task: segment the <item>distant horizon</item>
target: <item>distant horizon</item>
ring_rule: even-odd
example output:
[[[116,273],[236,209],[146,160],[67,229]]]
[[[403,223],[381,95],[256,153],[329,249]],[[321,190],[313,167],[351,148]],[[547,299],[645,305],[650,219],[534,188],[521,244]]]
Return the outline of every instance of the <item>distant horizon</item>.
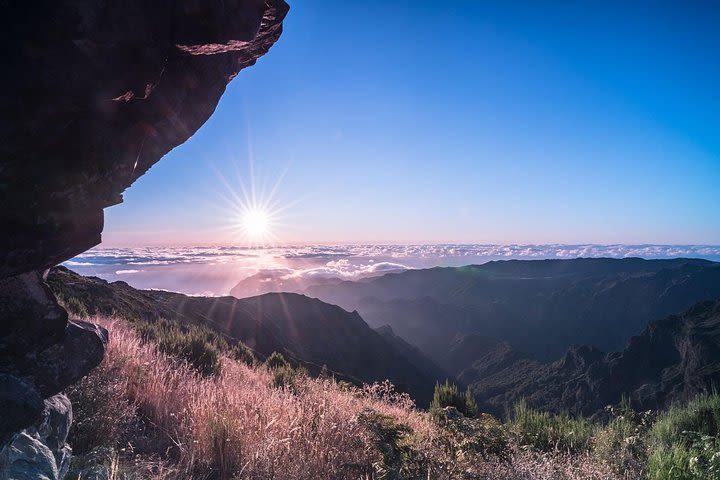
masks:
[[[171,290],[189,294],[218,296],[227,294],[239,281],[257,274],[285,277],[308,282],[315,278],[333,278],[353,280],[405,270],[438,267],[477,265],[496,260],[533,260],[589,258],[643,258],[648,260],[682,258],[720,261],[720,245],[664,245],[532,244],[315,244],[254,247],[222,245],[204,246],[151,246],[119,247],[97,246],[63,263],[80,274],[97,276],[110,281],[122,280],[138,288]]]
[[[361,245],[384,246],[555,246],[572,247],[587,246],[610,247],[618,246],[625,247],[697,247],[720,248],[720,243],[711,243],[635,242],[478,242],[456,241],[351,241],[293,241],[262,244],[252,244],[240,242],[233,243],[225,242],[190,242],[162,243],[142,242],[132,243],[110,242],[102,242],[90,249],[111,248],[170,248],[199,247],[203,248],[224,247],[255,249],[265,249],[304,246],[354,246]]]

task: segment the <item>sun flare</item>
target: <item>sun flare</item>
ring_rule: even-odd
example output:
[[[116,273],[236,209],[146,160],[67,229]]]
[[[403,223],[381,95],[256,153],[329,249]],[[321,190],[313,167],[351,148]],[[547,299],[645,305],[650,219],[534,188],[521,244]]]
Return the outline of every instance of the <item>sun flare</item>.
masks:
[[[248,237],[257,239],[258,238],[268,234],[270,225],[270,216],[266,211],[257,208],[253,208],[244,212],[241,220],[242,228]]]
[[[234,245],[239,243],[251,247],[266,247],[279,244],[281,236],[287,227],[287,211],[297,205],[299,200],[290,201],[284,196],[280,184],[284,173],[273,182],[257,181],[251,162],[248,174],[241,176],[238,169],[237,180],[230,179],[216,170],[219,182],[225,186],[229,195],[218,195],[226,204],[220,206],[222,218],[226,223],[224,228],[227,232],[228,237],[226,241]]]

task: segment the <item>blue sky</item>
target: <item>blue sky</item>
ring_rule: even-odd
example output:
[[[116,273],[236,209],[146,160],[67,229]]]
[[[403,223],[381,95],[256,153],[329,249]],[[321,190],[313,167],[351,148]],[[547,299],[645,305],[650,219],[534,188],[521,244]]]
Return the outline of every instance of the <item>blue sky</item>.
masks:
[[[322,242],[613,243],[673,243],[720,244],[720,29],[720,7],[698,2],[591,2],[371,1],[357,2],[308,0],[292,2],[282,39],[255,66],[243,71],[229,86],[214,115],[188,142],[172,151],[125,193],[125,203],[106,210],[105,245],[208,244],[244,241],[231,228],[239,222],[223,203],[229,192],[220,177],[238,192],[241,184],[277,185],[274,201],[284,207],[272,229],[274,243]]]

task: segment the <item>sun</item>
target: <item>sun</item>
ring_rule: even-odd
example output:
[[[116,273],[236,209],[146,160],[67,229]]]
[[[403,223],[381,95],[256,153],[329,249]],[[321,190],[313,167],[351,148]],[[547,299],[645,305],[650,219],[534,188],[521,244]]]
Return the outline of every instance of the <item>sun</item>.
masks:
[[[243,214],[241,220],[241,226],[245,233],[249,238],[257,240],[269,234],[271,220],[270,219],[270,215],[264,210],[260,208],[252,208],[246,210]]]
[[[251,246],[264,246],[269,244],[276,240],[277,216],[277,212],[269,205],[262,203],[249,203],[237,207],[234,224],[236,234]]]
[[[287,211],[295,206],[300,200],[288,201],[284,195],[280,186],[284,173],[273,184],[266,181],[257,182],[251,162],[248,175],[243,178],[237,170],[238,177],[236,182],[230,180],[216,170],[219,182],[227,188],[228,196],[219,193],[219,197],[225,205],[219,206],[227,236],[226,242],[233,245],[240,244],[250,247],[270,247],[280,242],[280,234],[287,226]]]

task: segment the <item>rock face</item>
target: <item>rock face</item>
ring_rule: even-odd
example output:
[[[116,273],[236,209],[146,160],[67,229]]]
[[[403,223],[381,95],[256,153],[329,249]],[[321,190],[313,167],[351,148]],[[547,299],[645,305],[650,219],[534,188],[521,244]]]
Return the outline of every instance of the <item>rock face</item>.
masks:
[[[213,112],[228,82],[243,68],[253,64],[278,39],[288,6],[281,0],[183,0],[100,2],[89,0],[39,1],[29,2],[4,2],[0,10],[0,29],[7,52],[3,54],[5,74],[0,78],[0,139],[0,198],[2,202],[2,237],[0,241],[0,276],[48,268],[99,243],[103,224],[102,208],[122,202],[121,193],[166,153],[189,138]]]
[[[35,426],[27,429],[16,436],[12,442],[0,451],[0,480],[27,480],[40,478],[54,480],[60,480],[64,478],[70,467],[71,449],[66,442],[72,420],[72,411],[69,399],[63,395],[57,395],[45,400],[41,421]]]
[[[24,441],[30,445],[37,441],[54,451],[40,432],[48,400],[102,361],[108,333],[92,325],[72,322],[47,287],[41,272],[99,243],[105,207],[122,202],[122,192],[171,149],[187,140],[212,114],[228,82],[243,68],[251,65],[278,40],[288,7],[283,0],[178,0],[103,2],[91,0],[40,0],[29,2],[3,2],[0,6],[0,35],[3,47],[4,74],[0,78],[0,294],[0,450]]]
[[[664,408],[676,401],[686,401],[698,393],[710,390],[720,382],[720,300],[699,303],[684,312],[650,323],[640,335],[632,337],[622,351],[605,354],[590,346],[576,346],[569,348],[565,355],[555,362],[543,363],[531,359],[505,344],[500,344],[458,375],[459,379],[471,387],[483,410],[499,413],[524,398],[530,406],[555,412],[564,410],[585,415],[602,415],[605,406],[618,403],[623,396],[627,397],[634,407],[642,410]]]

